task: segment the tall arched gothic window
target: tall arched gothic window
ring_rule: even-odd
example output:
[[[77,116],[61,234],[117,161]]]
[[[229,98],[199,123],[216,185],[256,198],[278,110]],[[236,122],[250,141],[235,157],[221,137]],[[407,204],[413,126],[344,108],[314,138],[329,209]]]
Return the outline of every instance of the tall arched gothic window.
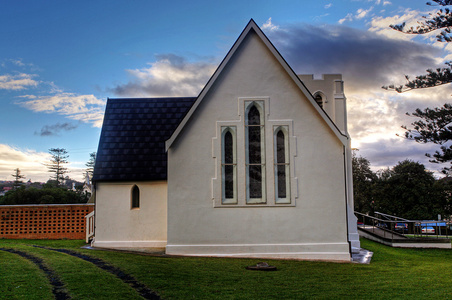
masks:
[[[274,139],[275,151],[274,150],[275,156],[274,160],[275,168],[275,203],[290,203],[290,178],[289,161],[288,128],[285,126],[276,127]]]
[[[217,134],[212,140],[212,155],[215,160],[215,175],[212,179],[212,195],[215,207],[230,207],[283,206],[295,206],[295,199],[297,195],[297,178],[291,174],[297,147],[290,147],[289,143],[296,143],[296,137],[292,136],[293,128],[293,120],[282,119],[276,120],[271,118],[269,100],[264,97],[255,97],[251,98],[238,98],[238,116],[237,120],[218,121],[216,129]]]
[[[256,101],[248,103],[246,115],[245,129],[246,133],[246,164],[247,186],[247,203],[266,203],[265,188],[265,142],[263,107]]]
[[[237,187],[236,168],[235,131],[235,127],[223,127],[222,130],[222,195],[222,204],[232,204],[237,203]]]

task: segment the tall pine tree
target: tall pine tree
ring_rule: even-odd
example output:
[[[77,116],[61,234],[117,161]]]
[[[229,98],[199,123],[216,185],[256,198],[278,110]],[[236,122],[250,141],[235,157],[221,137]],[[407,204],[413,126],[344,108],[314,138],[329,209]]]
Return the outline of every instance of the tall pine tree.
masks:
[[[68,162],[68,158],[69,156],[67,151],[63,148],[52,148],[48,150],[51,155],[50,162],[45,164],[48,169],[48,171],[52,173],[51,179],[55,181],[58,186],[62,185],[64,183],[65,175],[69,172],[65,166]]]
[[[444,106],[437,108],[416,109],[413,113],[406,115],[418,117],[420,119],[410,124],[414,127],[401,126],[406,130],[405,137],[420,143],[434,143],[440,145],[440,150],[433,154],[427,153],[426,156],[430,158],[430,162],[437,163],[443,163],[452,162],[452,145],[448,142],[452,141],[452,105],[446,103]],[[436,37],[438,41],[447,43],[452,42],[452,11],[447,7],[423,17],[425,19],[418,22],[418,26],[407,28],[405,23],[398,25],[392,25],[389,27],[406,34],[424,34],[436,31],[440,31]],[[448,61],[445,68],[428,69],[426,74],[417,76],[411,80],[408,75],[404,75],[407,81],[404,85],[397,86],[391,85],[382,88],[395,90],[400,93],[414,89],[418,89],[438,86],[446,84],[452,83],[452,62]],[[452,4],[452,0],[433,0],[433,2],[427,2],[427,5],[447,6]],[[451,168],[449,167],[444,167],[442,172],[449,175]]]
[[[25,176],[21,174],[21,172],[19,168],[16,168],[14,171],[15,173],[11,175],[14,177],[13,188],[16,189],[22,185],[23,185],[23,181],[20,179],[24,179],[25,177]]]

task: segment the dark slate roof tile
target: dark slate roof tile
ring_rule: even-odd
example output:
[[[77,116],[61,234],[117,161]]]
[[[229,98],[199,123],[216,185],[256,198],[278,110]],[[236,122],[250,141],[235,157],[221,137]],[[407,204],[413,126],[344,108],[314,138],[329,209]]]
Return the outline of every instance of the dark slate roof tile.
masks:
[[[165,141],[169,139],[197,98],[154,98],[132,99],[108,99],[95,165],[93,181],[128,181],[161,180],[167,179],[167,155],[165,149]]]

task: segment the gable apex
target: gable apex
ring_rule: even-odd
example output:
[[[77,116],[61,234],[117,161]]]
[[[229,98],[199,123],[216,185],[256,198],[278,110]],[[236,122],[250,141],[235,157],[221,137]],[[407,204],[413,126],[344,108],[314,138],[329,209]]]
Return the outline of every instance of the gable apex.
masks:
[[[342,133],[336,125],[331,119],[317,104],[309,91],[304,84],[275,47],[253,19],[250,20],[223,60],[213,74],[198,96],[194,104],[169,139],[165,142],[166,151],[170,148],[172,144],[177,138],[182,130],[189,120],[212,86],[218,78],[238,49],[243,42],[251,32],[255,33],[279,63],[310,102],[311,104],[330,128],[343,145],[347,144],[349,138],[347,134]]]

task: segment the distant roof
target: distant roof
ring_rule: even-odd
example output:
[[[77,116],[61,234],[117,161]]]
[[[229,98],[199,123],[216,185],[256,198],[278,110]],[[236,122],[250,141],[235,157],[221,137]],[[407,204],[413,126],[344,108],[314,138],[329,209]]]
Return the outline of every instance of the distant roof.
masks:
[[[108,99],[99,143],[93,177],[93,181],[128,181],[167,180],[167,154],[165,148],[165,142],[172,134],[195,101],[195,97],[176,97],[174,98],[138,98]]]

